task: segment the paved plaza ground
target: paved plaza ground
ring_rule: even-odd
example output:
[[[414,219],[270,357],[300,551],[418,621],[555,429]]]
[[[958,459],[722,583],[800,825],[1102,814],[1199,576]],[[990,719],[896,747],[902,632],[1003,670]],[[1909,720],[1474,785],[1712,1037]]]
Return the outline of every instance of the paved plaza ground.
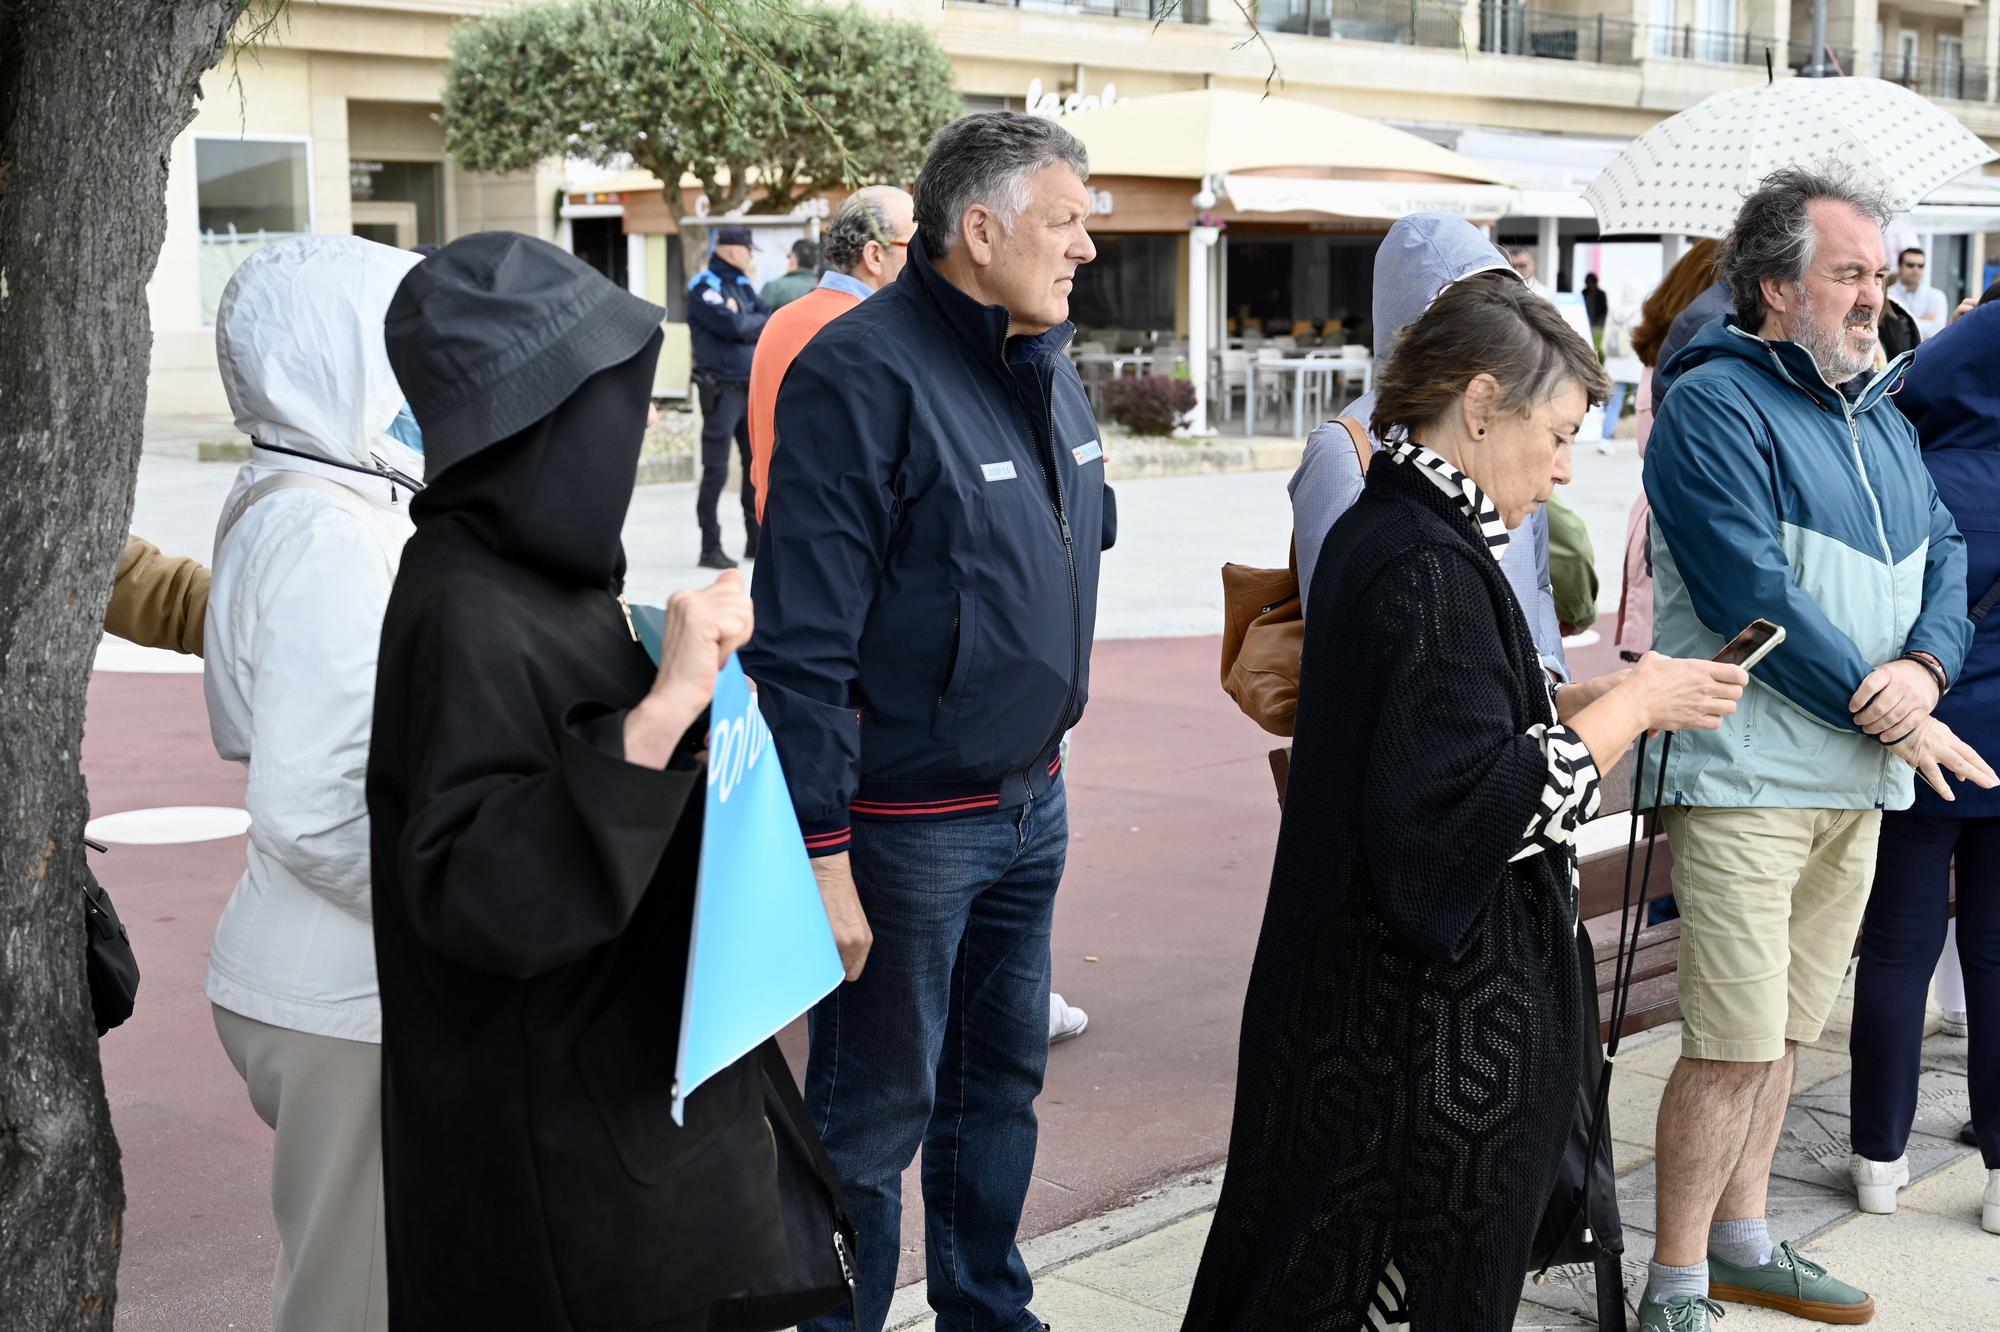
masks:
[[[1280,563],[1290,525],[1282,472],[1120,483],[1121,542],[1105,561],[1091,710],[1077,733],[1068,777],[1074,840],[1054,933],[1056,987],[1092,1014],[1089,1033],[1052,1051],[1037,1170],[1024,1223],[1029,1262],[1044,1275],[1038,1310],[1065,1332],[1174,1328],[1187,1294],[1226,1144],[1241,1002],[1277,826],[1262,734],[1238,714],[1216,686],[1221,562]],[[216,1040],[200,983],[214,923],[242,867],[243,837],[116,846],[98,865],[131,930],[146,974],[136,1017],[102,1044],[129,1195],[119,1325],[140,1332],[269,1327],[268,1286],[274,1251],[267,1201],[269,1140]],[[1845,1023],[1805,1056],[1782,1161],[1773,1228],[1783,1237],[1820,1233],[1811,1250],[1879,1291],[1885,1328],[1989,1332],[2000,1327],[2000,1240],[1978,1231],[1976,1162],[1945,1133],[1964,1117],[1963,1044],[1934,1036],[1913,1166],[1929,1172],[1897,1218],[1854,1218],[1844,1189]],[[84,761],[97,814],[173,806],[241,807],[243,771],[214,757],[198,677],[185,659],[109,644],[92,684]],[[185,437],[159,431],[142,465],[134,528],[171,552],[205,556],[233,465],[195,463]],[[1622,1059],[1613,1122],[1635,1261],[1648,1249],[1652,1114],[1675,1048],[1671,1029]],[[633,595],[649,600],[699,580],[691,485],[642,487],[626,531]],[[1571,499],[1593,529],[1608,604],[1615,604],[1618,550],[1639,471],[1628,441],[1612,459],[1583,451]],[[1536,1289],[1522,1325],[1575,1326],[1583,1296],[1561,1282]],[[904,1281],[920,1275],[915,1181],[904,1235]],[[1609,648],[1600,641],[1575,652],[1581,674],[1608,667]],[[923,1315],[920,1285],[900,1296],[895,1323]],[[1778,1324],[1733,1311],[1727,1332]]]

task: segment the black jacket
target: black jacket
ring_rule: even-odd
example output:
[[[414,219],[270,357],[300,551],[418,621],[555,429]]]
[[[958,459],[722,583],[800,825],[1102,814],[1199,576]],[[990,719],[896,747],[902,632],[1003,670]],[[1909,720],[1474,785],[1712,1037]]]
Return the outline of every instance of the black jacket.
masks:
[[[393,1327],[577,1332],[650,1328],[726,1298],[787,1261],[773,1150],[755,1057],[732,1066],[690,1096],[684,1128],[669,1116],[704,799],[698,728],[665,772],[624,762],[616,714],[644,697],[656,673],[613,596],[624,567],[617,534],[631,494],[658,333],[649,352],[591,378],[550,418],[451,467],[412,503],[418,529],[406,548],[383,625],[368,779],[376,946],[383,1012],[383,1134],[390,1302]]]
[[[716,255],[689,283],[688,315],[693,357],[693,373],[697,378],[748,384],[755,346],[772,311],[743,271]]]
[[[1115,531],[1098,430],[1080,379],[1064,352],[1074,330],[1066,324],[1037,337],[1009,337],[1006,309],[979,305],[934,270],[918,236],[900,280],[820,331],[791,365],[778,398],[770,491],[753,583],[757,634],[743,658],[774,734],[809,848],[820,855],[846,847],[850,817],[939,818],[1013,807],[1047,791],[1057,778],[1059,741],[1085,709],[1100,557]]]
[[[1530,1249],[1571,1121],[1584,1045],[1567,850],[1513,860],[1547,783],[1547,762],[1529,727],[1549,720],[1545,678],[1525,617],[1474,524],[1414,466],[1377,461],[1360,498],[1332,529],[1313,577],[1293,757],[1269,897],[1246,995],[1227,1175],[1192,1293],[1183,1332],[1350,1332],[1362,1324],[1379,1275],[1393,1257],[1413,1294],[1413,1332],[1501,1332],[1512,1325]]]

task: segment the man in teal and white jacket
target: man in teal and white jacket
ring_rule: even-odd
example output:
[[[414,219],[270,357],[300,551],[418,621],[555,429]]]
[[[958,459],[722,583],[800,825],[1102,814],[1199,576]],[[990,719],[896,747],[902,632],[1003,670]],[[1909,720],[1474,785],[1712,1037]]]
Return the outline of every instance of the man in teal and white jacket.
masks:
[[[1718,731],[1677,733],[1665,764],[1662,802],[1683,925],[1678,970],[1685,1033],[1658,1121],[1659,1237],[1640,1320],[1647,1331],[1705,1329],[1718,1300],[1755,1304],[1822,1321],[1866,1322],[1873,1300],[1770,1237],[1764,1218],[1768,1177],[1790,1092],[1796,1043],[1818,1040],[1841,986],[1872,877],[1881,812],[1913,802],[1913,767],[1933,776],[1940,766],[1990,785],[1984,763],[1929,714],[1960,668],[1969,643],[1963,541],[1920,460],[1913,428],[1888,399],[1901,382],[1907,355],[1845,394],[1874,363],[1884,280],[1886,205],[1875,192],[1836,173],[1789,169],[1769,177],[1741,208],[1722,258],[1737,314],[1706,326],[1664,369],[1666,389],[1645,461],[1645,488],[1651,507],[1657,650],[1676,656],[1709,657],[1753,619],[1782,624],[1787,639],[1757,667],[1742,706]]]

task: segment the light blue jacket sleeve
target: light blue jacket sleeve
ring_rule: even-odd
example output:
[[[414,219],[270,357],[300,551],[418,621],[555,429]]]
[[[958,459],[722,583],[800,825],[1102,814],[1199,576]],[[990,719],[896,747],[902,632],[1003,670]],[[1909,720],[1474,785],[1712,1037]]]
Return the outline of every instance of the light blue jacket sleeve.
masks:
[[[1944,668],[1948,682],[1957,682],[1975,631],[1968,617],[1967,558],[1964,538],[1929,477],[1928,469],[1918,469],[1927,486],[1931,520],[1925,572],[1923,606],[1906,641],[1905,651],[1922,651],[1934,656]]]
[[[1755,677],[1814,719],[1833,729],[1855,732],[1848,702],[1873,664],[1799,587],[1779,538],[1781,518],[1772,489],[1770,447],[1764,427],[1729,386],[1687,379],[1676,386],[1657,419],[1645,456],[1644,481],[1654,531],[1670,551],[1701,626],[1726,639],[1760,616],[1784,626],[1787,640],[1754,669]]]
[[[1510,542],[1508,556],[1502,559],[1503,568],[1525,612],[1543,667],[1565,684],[1570,681],[1554,597],[1550,559],[1550,530],[1546,507],[1537,507],[1524,526],[1526,530]]]
[[[1343,426],[1333,421],[1318,426],[1310,435],[1299,467],[1290,483],[1302,613],[1307,612],[1313,573],[1326,537],[1339,517],[1351,507],[1362,491],[1364,479],[1352,440]]]

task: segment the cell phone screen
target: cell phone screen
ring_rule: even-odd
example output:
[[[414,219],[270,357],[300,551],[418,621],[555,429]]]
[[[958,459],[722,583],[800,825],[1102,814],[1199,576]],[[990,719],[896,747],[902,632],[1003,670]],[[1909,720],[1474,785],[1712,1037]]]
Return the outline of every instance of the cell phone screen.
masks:
[[[1785,632],[1781,626],[1764,619],[1757,619],[1747,626],[1718,652],[1712,659],[1719,663],[1740,665],[1747,670],[1759,662],[1784,640]]]

